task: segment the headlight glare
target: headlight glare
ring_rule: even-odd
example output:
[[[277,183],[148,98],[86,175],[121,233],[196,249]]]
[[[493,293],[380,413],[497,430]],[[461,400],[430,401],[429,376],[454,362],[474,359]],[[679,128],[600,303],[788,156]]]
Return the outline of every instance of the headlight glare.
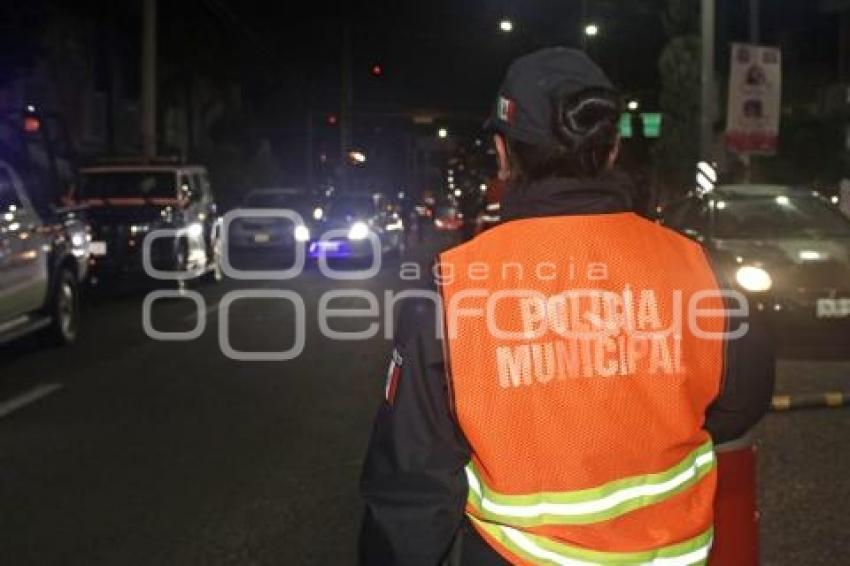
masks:
[[[200,223],[192,223],[187,227],[186,232],[189,237],[196,238],[200,237],[203,233],[203,225]]]
[[[366,239],[369,235],[369,229],[367,225],[362,222],[355,222],[351,227],[349,231],[348,238],[351,240],[362,240]]]
[[[296,242],[307,242],[310,238],[310,234],[309,230],[306,226],[302,225],[295,226],[294,235]]]
[[[743,266],[738,269],[736,273],[736,282],[745,290],[751,292],[766,292],[772,288],[773,282],[769,273],[763,268],[755,266]]]

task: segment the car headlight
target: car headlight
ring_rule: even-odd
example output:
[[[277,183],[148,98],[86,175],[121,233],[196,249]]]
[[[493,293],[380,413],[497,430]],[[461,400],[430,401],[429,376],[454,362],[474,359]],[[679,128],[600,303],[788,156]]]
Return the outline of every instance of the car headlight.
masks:
[[[348,234],[348,238],[351,240],[362,240],[366,239],[369,235],[369,228],[365,223],[361,222],[355,222],[351,227]]]
[[[200,223],[192,223],[187,227],[186,232],[189,237],[196,238],[200,237],[203,233],[203,225]]]
[[[150,231],[150,225],[146,224],[139,225],[130,225],[130,231],[133,236],[140,233],[145,233]]]
[[[307,242],[310,238],[310,234],[309,230],[306,226],[302,225],[295,226],[294,234],[295,240],[299,242]]]
[[[313,218],[316,220],[321,220],[324,216],[324,212],[322,208],[320,207],[316,207],[313,211]]]
[[[765,269],[754,266],[743,266],[738,269],[736,273],[736,281],[744,290],[752,292],[765,292],[771,289],[773,284],[771,276]]]

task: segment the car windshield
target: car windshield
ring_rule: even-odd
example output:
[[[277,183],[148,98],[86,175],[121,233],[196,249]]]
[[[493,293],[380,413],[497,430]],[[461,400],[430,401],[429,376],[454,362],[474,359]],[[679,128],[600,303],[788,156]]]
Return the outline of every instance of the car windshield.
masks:
[[[820,199],[811,197],[777,196],[778,197],[748,198],[715,202],[716,220],[715,232],[718,238],[739,239],[813,239],[850,238],[850,223],[839,211]]]
[[[248,195],[245,200],[245,206],[251,208],[286,209],[301,210],[307,207],[309,201],[304,195],[295,193],[275,192],[256,192]]]
[[[337,219],[341,219],[349,217],[354,218],[368,218],[375,214],[375,207],[371,198],[367,197],[340,197],[330,203],[327,213],[329,218]]]
[[[86,199],[95,198],[177,198],[174,172],[101,172],[97,173],[88,173],[83,175],[79,193],[80,198]]]
[[[436,211],[436,216],[442,218],[448,218],[456,216],[457,212],[457,208],[453,206],[439,206]]]

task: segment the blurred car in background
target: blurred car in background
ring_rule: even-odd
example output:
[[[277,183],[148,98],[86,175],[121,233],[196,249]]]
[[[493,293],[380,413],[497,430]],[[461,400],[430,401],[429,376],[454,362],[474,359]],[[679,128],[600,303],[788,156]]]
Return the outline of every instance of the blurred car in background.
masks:
[[[722,271],[721,275],[749,297],[751,309],[764,312],[771,321],[775,335],[784,352],[850,357],[850,222],[831,201],[814,191],[784,186],[762,185],[732,185],[719,187],[705,194],[694,194],[665,206],[661,212],[664,224],[703,244]]]
[[[186,273],[187,279],[209,274],[217,281],[221,278],[220,224],[206,169],[201,166],[162,162],[158,163],[135,163],[100,165],[82,169],[79,189],[72,195],[75,202],[87,206],[93,232],[91,245],[92,263],[92,283],[99,284],[105,279],[138,279],[144,277],[143,242],[150,233],[157,230],[174,230],[173,237],[158,237],[151,241],[151,264],[156,270]]]
[[[315,206],[310,195],[299,188],[256,189],[247,194],[239,210],[245,215],[231,221],[228,229],[227,240],[230,251],[243,252],[267,252],[278,253],[288,256],[294,255],[297,246],[307,246],[311,238],[315,222],[324,215],[323,207]],[[302,221],[295,224],[289,219],[279,216],[250,216],[252,210],[272,213],[276,211],[292,211],[301,216]]]
[[[309,247],[309,254],[311,258],[325,257],[329,259],[368,259],[374,256],[373,241],[377,241],[378,247],[381,255],[393,254],[401,255],[405,248],[405,224],[396,207],[386,205],[386,198],[379,194],[350,193],[339,196],[330,201],[325,208],[321,220],[316,224],[317,232],[311,240]]]
[[[456,231],[462,229],[464,222],[464,217],[458,206],[452,203],[440,203],[435,208],[433,218],[435,229],[439,231]]]

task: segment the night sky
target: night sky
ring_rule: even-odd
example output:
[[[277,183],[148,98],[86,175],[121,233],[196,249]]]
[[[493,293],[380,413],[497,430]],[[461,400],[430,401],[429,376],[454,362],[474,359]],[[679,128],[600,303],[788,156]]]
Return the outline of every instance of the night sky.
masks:
[[[356,105],[361,107],[387,109],[438,108],[485,113],[509,61],[522,54],[547,45],[578,45],[581,28],[581,2],[561,0],[494,1],[490,0],[437,0],[429,2],[378,0],[355,3],[307,3],[271,5],[257,0],[204,0],[201,5],[222,4],[257,37],[257,57],[281,68],[301,82],[312,104],[336,106],[339,95],[341,21],[352,21]],[[658,89],[657,59],[666,41],[661,14],[667,3],[663,0],[628,2],[588,0],[587,19],[599,23],[602,31],[588,49],[625,93],[642,95],[650,105]],[[837,41],[835,18],[817,14],[817,2],[796,0],[787,2],[762,2],[762,39],[768,43],[792,42],[794,47],[789,59],[808,65],[832,65]],[[746,2],[722,0],[718,1],[718,44],[745,39],[748,32]],[[516,23],[515,32],[506,35],[498,30],[499,21],[507,15]],[[384,74],[378,81],[369,74],[374,63],[381,63]],[[721,70],[726,64],[727,52],[720,46],[717,61]],[[236,23],[230,29],[245,44],[245,36]]]
[[[373,0],[356,2],[269,2],[262,0],[182,0],[178,2],[159,1],[161,75],[181,65],[218,78],[238,82],[255,110],[272,120],[302,116],[304,110],[331,111],[339,107],[342,22],[351,22],[355,105],[359,110],[403,111],[422,107],[484,115],[509,61],[542,45],[578,45],[582,25],[580,0],[438,0],[426,1]],[[652,107],[658,91],[657,59],[667,40],[662,18],[668,0],[586,0],[587,20],[600,24],[601,32],[588,48],[627,96],[636,95]],[[115,36],[132,87],[138,72],[139,2],[34,0],[24,3],[2,0],[0,71],[26,59],[41,24],[52,14],[61,13],[66,20],[95,18],[100,27]],[[785,60],[802,68],[818,70],[826,79],[837,63],[837,16],[818,14],[818,3],[808,0],[762,1],[762,42],[786,46]],[[747,39],[747,1],[718,0],[718,70],[722,74],[728,59],[725,43]],[[509,35],[499,31],[499,21],[505,16],[515,21],[515,31]],[[378,80],[369,73],[374,64],[380,64],[384,73]]]

